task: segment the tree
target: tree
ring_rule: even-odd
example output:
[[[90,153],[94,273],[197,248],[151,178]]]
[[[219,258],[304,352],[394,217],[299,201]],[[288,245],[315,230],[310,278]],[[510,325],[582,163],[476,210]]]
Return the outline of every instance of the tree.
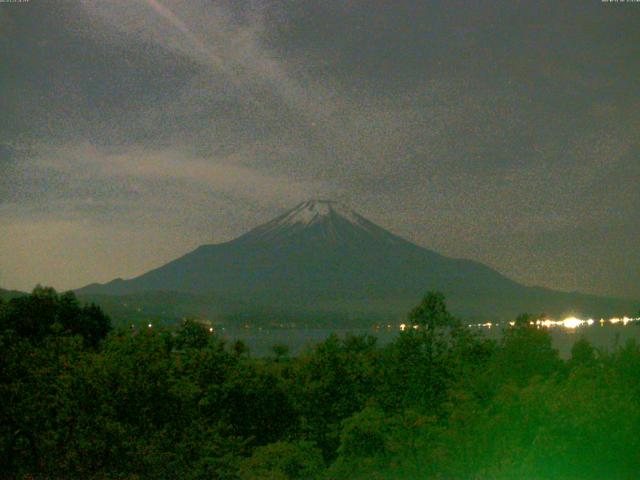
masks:
[[[240,340],[236,340],[232,345],[232,349],[236,356],[240,357],[245,354],[248,354],[249,350],[249,348],[244,341]]]
[[[38,344],[46,337],[50,335],[81,335],[86,345],[95,348],[99,342],[106,337],[111,328],[110,318],[95,304],[81,306],[73,292],[67,292],[60,295],[51,287],[43,287],[38,285],[30,295],[14,298],[0,311],[0,330],[13,330],[20,336]]]
[[[492,360],[491,365],[487,374],[494,384],[501,382],[514,381],[520,386],[524,386],[535,376],[547,377],[553,373],[559,371],[562,366],[558,351],[553,347],[551,337],[547,329],[539,328],[524,320],[512,327],[505,329],[497,351]],[[521,315],[517,318],[523,319],[528,317]]]
[[[104,339],[111,330],[111,320],[102,310],[97,304],[93,304],[83,306],[77,322],[77,328],[71,331],[72,333],[76,332],[82,335],[87,346],[96,347],[100,341]]]
[[[417,306],[409,312],[408,317],[411,327],[403,331],[385,352],[382,387],[388,392],[381,401],[389,405],[400,403],[406,407],[412,407],[442,409],[444,399],[450,386],[455,379],[457,364],[462,353],[470,350],[474,341],[461,326],[459,321],[448,311],[443,294],[438,292],[428,292]]]
[[[386,438],[388,434],[387,416],[382,410],[372,407],[367,407],[343,422],[343,427],[340,436],[340,445],[338,449],[338,454],[341,461],[385,455],[387,450],[386,443]]]
[[[411,326],[416,326],[423,328],[433,329],[437,327],[452,327],[460,324],[455,317],[448,312],[445,301],[445,297],[441,292],[429,291],[425,295],[419,304],[410,311],[408,315],[408,319]]]
[[[362,409],[367,401],[375,394],[377,378],[379,356],[375,348],[375,341],[368,336],[350,336],[343,340],[334,334],[324,341],[315,346],[314,350],[300,357],[296,363],[291,380],[293,387],[293,395],[302,418],[303,428],[308,438],[316,443],[323,453],[325,459],[329,460],[334,457],[339,444],[339,435],[342,420]]]
[[[241,463],[239,471],[240,480],[309,480],[318,477],[324,466],[320,451],[310,442],[301,441],[297,442],[278,441],[255,449],[250,457]]]
[[[591,366],[595,364],[596,360],[596,353],[595,349],[587,339],[583,336],[573,344],[571,351],[571,357],[570,362],[571,366]]]
[[[177,332],[175,342],[176,348],[180,349],[189,348],[202,349],[207,345],[210,339],[211,335],[207,328],[201,323],[193,319],[185,319],[183,322]]]
[[[220,380],[210,381],[203,386],[204,395],[198,402],[202,412],[210,422],[221,422],[228,426],[231,434],[248,440],[254,445],[261,445],[277,441],[297,426],[298,419],[290,396],[284,385],[275,375],[250,359],[239,359],[235,358],[236,362],[226,368]]]
[[[283,358],[287,356],[289,352],[289,348],[287,345],[281,344],[277,344],[272,346],[272,350],[276,358],[275,358],[277,363],[278,362]]]

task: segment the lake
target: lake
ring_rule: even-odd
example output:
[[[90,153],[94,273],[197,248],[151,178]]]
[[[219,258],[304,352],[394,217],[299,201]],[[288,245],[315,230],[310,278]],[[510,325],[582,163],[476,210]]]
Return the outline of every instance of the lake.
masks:
[[[283,344],[288,346],[290,350],[290,355],[296,355],[313,345],[324,340],[333,333],[341,337],[351,334],[359,335],[368,334],[376,337],[380,345],[386,344],[393,340],[400,332],[399,328],[359,328],[351,329],[311,328],[269,329],[257,327],[235,329],[227,328],[220,332],[221,337],[229,341],[242,340],[248,345],[252,356],[272,356],[272,345]],[[549,327],[553,344],[563,358],[569,358],[572,345],[575,341],[583,336],[599,349],[611,351],[618,346],[623,345],[628,339],[635,339],[640,343],[640,323],[634,322],[626,325],[618,324],[614,325],[608,324],[601,325],[597,323],[590,326],[581,326],[577,328]],[[505,326],[494,326],[490,328],[474,326],[470,328],[483,334],[488,338],[499,339]]]

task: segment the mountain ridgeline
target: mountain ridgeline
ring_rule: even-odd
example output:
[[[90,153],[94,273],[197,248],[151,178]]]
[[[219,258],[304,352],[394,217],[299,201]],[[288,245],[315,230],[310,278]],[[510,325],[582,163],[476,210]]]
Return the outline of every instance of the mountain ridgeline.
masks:
[[[595,317],[635,312],[638,304],[630,301],[524,286],[478,262],[447,257],[409,242],[376,225],[349,209],[335,202],[314,200],[302,203],[293,209],[229,242],[203,246],[169,263],[129,280],[118,279],[105,284],[92,284],[76,291],[79,295],[97,300],[115,296],[126,296],[131,302],[147,297],[162,297],[167,309],[177,315],[203,315],[226,318],[258,311],[290,317],[318,318],[339,317],[347,327],[350,319],[401,318],[426,290],[439,290],[445,294],[453,312],[470,320],[507,320],[524,311],[554,315],[575,314]],[[173,301],[181,305],[178,309],[171,305]]]

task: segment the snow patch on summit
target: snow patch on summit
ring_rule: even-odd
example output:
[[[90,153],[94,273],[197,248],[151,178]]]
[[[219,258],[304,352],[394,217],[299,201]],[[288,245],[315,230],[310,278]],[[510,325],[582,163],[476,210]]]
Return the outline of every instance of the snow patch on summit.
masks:
[[[358,225],[362,225],[362,218],[353,211],[341,205],[336,202],[324,200],[311,200],[302,203],[292,210],[278,222],[281,225],[297,225],[308,226],[319,222],[333,214],[335,214],[346,219],[352,223]]]
[[[401,240],[388,232],[372,223],[352,210],[336,202],[327,200],[309,200],[298,205],[294,208],[267,223],[257,227],[238,239],[244,242],[269,241],[279,241],[298,236],[309,239],[314,242],[322,239],[334,243],[342,241],[352,241],[357,238],[358,243],[368,236],[371,240],[396,243]],[[305,232],[310,232],[311,237],[305,237]]]

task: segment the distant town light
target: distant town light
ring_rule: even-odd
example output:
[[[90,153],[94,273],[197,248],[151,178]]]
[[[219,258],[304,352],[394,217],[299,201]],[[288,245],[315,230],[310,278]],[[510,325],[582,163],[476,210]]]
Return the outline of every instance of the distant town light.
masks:
[[[564,327],[572,329],[576,328],[586,323],[584,320],[579,319],[575,317],[570,317],[566,318],[561,322]]]
[[[547,318],[540,319],[528,322],[529,325],[539,328],[547,328],[558,327],[573,330],[583,326],[591,326],[598,322],[603,327],[607,322],[612,325],[619,324],[625,326],[631,323],[640,322],[640,317],[634,318],[625,316],[621,317],[614,317],[607,320],[603,318],[597,321],[592,318],[586,319],[581,319],[574,316],[570,316],[560,320],[554,320]],[[502,323],[492,322],[484,322],[486,323],[468,324],[468,328],[481,328],[490,329],[493,327],[499,327]],[[402,323],[399,327],[401,331],[405,330],[412,327],[415,329],[419,328],[417,324],[412,326]],[[516,321],[510,321],[504,324],[512,327],[516,326]]]

